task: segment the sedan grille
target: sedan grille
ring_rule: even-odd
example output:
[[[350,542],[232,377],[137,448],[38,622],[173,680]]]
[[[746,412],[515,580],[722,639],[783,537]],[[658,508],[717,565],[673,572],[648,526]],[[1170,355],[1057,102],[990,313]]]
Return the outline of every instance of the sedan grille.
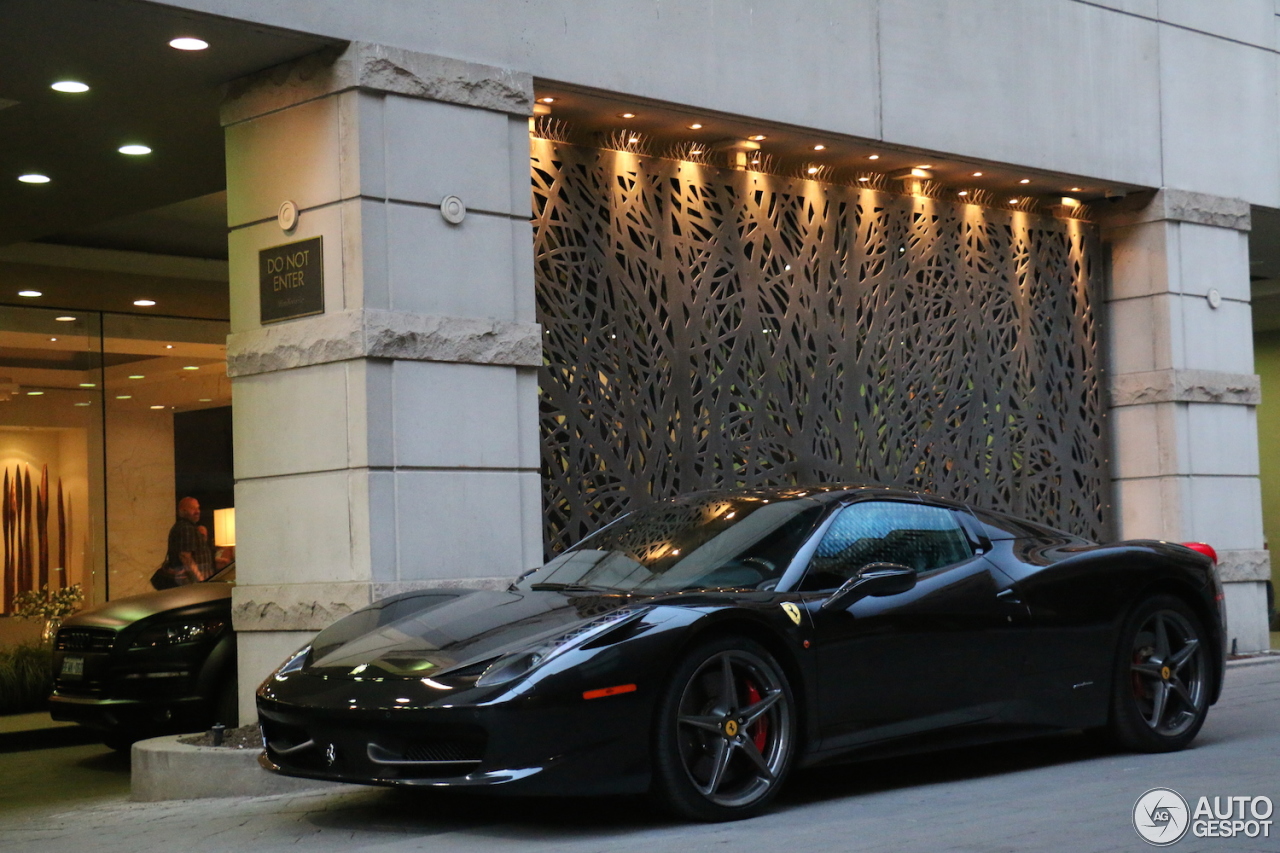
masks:
[[[57,635],[55,647],[57,651],[90,652],[108,652],[112,647],[117,636],[115,632],[108,629],[94,628],[78,628],[74,627],[61,629]]]

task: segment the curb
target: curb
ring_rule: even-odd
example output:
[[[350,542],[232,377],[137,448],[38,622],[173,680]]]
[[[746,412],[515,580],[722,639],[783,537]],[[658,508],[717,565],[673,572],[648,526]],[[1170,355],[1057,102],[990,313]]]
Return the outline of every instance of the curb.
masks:
[[[1253,656],[1232,660],[1228,660],[1226,663],[1227,668],[1231,668],[1255,666],[1276,663],[1280,663],[1280,652],[1266,652]]]
[[[169,800],[271,795],[343,787],[331,782],[282,776],[263,769],[258,764],[259,749],[244,749],[196,746],[179,743],[178,738],[187,735],[170,735],[136,742],[131,749],[131,800],[143,802]]]

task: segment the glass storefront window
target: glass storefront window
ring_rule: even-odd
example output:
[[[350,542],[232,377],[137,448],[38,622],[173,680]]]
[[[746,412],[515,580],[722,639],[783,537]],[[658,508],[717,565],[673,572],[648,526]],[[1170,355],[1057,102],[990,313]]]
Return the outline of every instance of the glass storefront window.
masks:
[[[230,385],[225,369],[226,322],[0,306],[0,552],[3,556],[0,614],[13,614],[13,598],[22,591],[82,584],[88,604],[150,590],[149,578],[165,556],[168,529],[174,522],[176,500],[189,494],[201,500],[204,525],[213,536],[213,509],[231,506]]]

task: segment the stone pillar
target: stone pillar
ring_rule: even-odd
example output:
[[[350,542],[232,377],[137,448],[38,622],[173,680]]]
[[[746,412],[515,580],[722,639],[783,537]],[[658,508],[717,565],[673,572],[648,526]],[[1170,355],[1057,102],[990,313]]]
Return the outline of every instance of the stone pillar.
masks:
[[[1168,189],[1118,204],[1102,225],[1110,260],[1109,355],[1114,488],[1120,537],[1209,542],[1218,552],[1227,605],[1228,642],[1234,639],[1243,653],[1269,647],[1264,584],[1271,570],[1263,541],[1256,416],[1261,384],[1253,369],[1248,242],[1251,209],[1245,201]]]
[[[242,714],[251,709],[252,691],[264,676],[319,629],[377,598],[421,586],[501,586],[542,559],[536,369],[541,361],[540,330],[535,321],[529,177],[528,117],[532,114],[532,79],[528,74],[356,42],[340,53],[318,54],[231,84],[221,113],[226,135],[232,329],[227,361],[233,389],[239,583],[232,597],[239,649]],[[265,325],[260,320],[259,250],[319,236],[322,240],[324,313]],[[299,210],[295,227],[277,213],[287,200]]]

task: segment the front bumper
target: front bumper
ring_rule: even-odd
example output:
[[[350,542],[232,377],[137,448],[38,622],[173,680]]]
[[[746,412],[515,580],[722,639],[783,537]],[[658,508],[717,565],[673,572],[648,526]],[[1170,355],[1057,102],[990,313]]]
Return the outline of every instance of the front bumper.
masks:
[[[77,723],[86,727],[105,732],[160,732],[164,730],[190,730],[188,726],[201,722],[206,713],[207,700],[198,696],[158,700],[126,699],[63,695],[55,692],[48,700],[50,715],[53,720]]]
[[[524,795],[580,795],[642,793],[649,788],[649,701],[631,694],[599,700],[557,703],[526,700],[487,705],[356,711],[304,707],[258,697],[258,708],[266,748],[260,761],[265,768],[288,775],[350,783],[396,786],[465,788]]]

